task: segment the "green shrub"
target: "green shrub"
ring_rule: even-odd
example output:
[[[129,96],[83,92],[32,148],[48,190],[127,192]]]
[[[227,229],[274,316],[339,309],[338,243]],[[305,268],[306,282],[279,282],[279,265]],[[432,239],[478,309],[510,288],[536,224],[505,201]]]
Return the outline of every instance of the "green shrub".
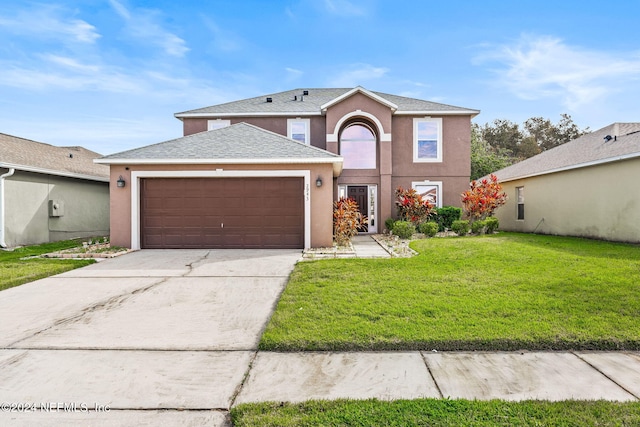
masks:
[[[421,224],[419,227],[419,231],[429,237],[434,237],[436,234],[439,228],[437,223],[432,221],[428,222],[426,222]]]
[[[467,220],[457,220],[453,222],[451,226],[451,230],[455,232],[456,234],[460,236],[464,236],[468,234],[469,230],[469,221]]]
[[[433,219],[437,222],[439,227],[439,231],[445,231],[445,229],[451,229],[453,222],[461,219],[462,209],[458,207],[450,206],[446,206],[441,208],[437,208],[434,215],[433,214]]]
[[[415,226],[411,222],[405,221],[396,221],[393,226],[392,233],[396,235],[402,239],[410,239],[415,232]]]
[[[393,226],[396,221],[396,220],[390,217],[385,220],[385,227],[390,233],[393,229]]]
[[[484,220],[475,220],[471,225],[471,230],[473,234],[483,234],[485,231],[486,224]]]
[[[485,219],[486,231],[487,234],[491,234],[495,232],[498,228],[499,226],[499,222],[498,218],[493,217],[489,217]]]

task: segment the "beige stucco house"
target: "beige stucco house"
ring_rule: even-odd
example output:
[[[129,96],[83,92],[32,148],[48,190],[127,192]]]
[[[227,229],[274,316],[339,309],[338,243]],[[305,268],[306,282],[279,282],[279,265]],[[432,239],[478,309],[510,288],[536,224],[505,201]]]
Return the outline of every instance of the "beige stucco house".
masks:
[[[640,180],[640,123],[615,123],[506,168],[495,173],[509,197],[508,202],[496,211],[495,215],[500,221],[500,228],[504,230],[584,237],[627,242],[640,242],[640,191],[638,187]]]
[[[341,196],[355,197],[362,212],[370,220],[366,233],[382,232],[385,218],[395,215],[394,192],[398,186],[415,188],[432,198],[437,205],[460,205],[460,192],[467,188],[470,174],[470,120],[480,111],[422,100],[370,91],[361,87],[341,89],[298,89],[177,113],[176,117],[183,122],[184,134],[182,138],[107,156],[95,161],[111,167],[111,239],[114,244],[135,248],[304,248],[330,246],[332,242],[332,203]]]
[[[58,147],[5,134],[0,134],[0,246],[8,247],[49,242],[82,237],[109,236],[109,168],[92,161],[102,155],[80,147]]]

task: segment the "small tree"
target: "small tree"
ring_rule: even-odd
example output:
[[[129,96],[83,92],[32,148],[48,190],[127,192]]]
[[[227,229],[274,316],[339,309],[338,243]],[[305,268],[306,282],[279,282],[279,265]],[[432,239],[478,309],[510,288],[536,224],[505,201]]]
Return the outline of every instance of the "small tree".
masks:
[[[334,237],[336,244],[341,245],[345,245],[349,243],[352,237],[358,233],[358,229],[367,224],[367,218],[360,213],[357,202],[352,198],[345,198],[343,197],[334,203],[333,217]]]
[[[396,201],[395,201],[400,219],[406,221],[410,222],[417,226],[421,223],[427,221],[427,220],[433,209],[433,205],[427,200],[423,199],[421,195],[414,189],[408,189],[406,190],[399,186],[395,191]]]
[[[466,217],[472,222],[478,220],[483,220],[488,217],[493,215],[494,211],[500,206],[506,203],[507,197],[506,193],[502,192],[502,186],[500,185],[496,176],[491,174],[489,179],[483,179],[480,181],[472,181],[470,185],[470,189],[462,193],[462,202]]]

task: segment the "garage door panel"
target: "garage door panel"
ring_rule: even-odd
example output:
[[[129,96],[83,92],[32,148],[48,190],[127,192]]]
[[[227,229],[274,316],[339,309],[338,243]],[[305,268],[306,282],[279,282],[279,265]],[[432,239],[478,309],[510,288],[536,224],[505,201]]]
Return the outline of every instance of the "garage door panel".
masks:
[[[264,198],[260,197],[249,197],[244,200],[244,207],[248,209],[258,209],[264,206]]]
[[[303,178],[152,178],[141,180],[141,240],[143,248],[262,248],[302,248],[304,244],[304,217]]]

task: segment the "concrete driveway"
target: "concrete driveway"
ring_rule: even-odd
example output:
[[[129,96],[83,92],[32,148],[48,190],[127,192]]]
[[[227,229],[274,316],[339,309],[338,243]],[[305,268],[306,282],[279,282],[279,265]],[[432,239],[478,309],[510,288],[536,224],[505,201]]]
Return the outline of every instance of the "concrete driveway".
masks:
[[[255,356],[259,339],[291,271],[301,255],[297,250],[143,250],[0,292],[0,403],[14,404],[14,411],[0,411],[0,424],[33,425],[62,425],[72,423],[111,425],[229,425],[228,411]]]

